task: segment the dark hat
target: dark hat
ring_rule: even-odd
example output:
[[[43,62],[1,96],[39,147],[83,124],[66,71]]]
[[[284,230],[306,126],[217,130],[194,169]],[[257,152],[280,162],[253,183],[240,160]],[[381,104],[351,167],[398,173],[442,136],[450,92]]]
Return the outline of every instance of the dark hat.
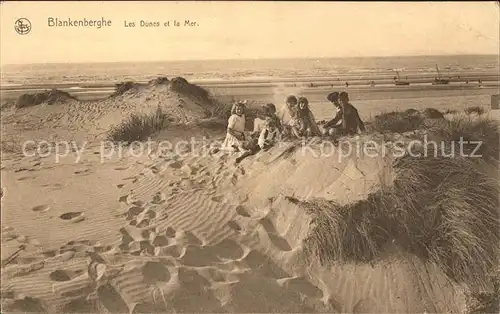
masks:
[[[304,97],[300,97],[298,100],[299,105],[301,103],[302,103],[306,105],[308,105],[308,101],[307,98]]]
[[[339,93],[337,92],[333,92],[329,94],[328,93],[327,100],[329,100],[331,102],[336,101],[334,100],[338,100],[339,96]]]
[[[339,96],[340,99],[348,99],[348,93],[344,91],[340,93]]]
[[[296,103],[297,102],[297,98],[293,95],[289,95],[286,99],[286,101],[287,103],[294,102]]]
[[[269,103],[264,106],[266,107],[273,113],[277,112],[276,111],[276,108],[274,104],[273,103]]]

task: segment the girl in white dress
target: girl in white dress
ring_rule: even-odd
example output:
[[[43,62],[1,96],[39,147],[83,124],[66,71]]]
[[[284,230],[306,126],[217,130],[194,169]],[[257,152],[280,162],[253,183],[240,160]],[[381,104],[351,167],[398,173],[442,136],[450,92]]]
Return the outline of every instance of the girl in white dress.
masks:
[[[245,128],[245,107],[244,103],[239,102],[234,104],[231,110],[231,115],[228,121],[227,134],[225,140],[222,145],[222,150],[239,151],[244,152],[245,150],[243,146],[245,142],[245,136],[244,132]]]

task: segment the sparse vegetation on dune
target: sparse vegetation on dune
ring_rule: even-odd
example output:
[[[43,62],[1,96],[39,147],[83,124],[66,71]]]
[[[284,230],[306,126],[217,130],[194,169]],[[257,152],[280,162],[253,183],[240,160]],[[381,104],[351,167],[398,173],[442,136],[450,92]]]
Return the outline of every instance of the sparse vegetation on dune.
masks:
[[[66,92],[55,89],[51,89],[53,90],[43,92],[39,92],[34,94],[24,94],[20,96],[17,101],[15,107],[20,108],[29,107],[39,105],[43,103],[46,103],[50,105],[54,104],[58,102],[63,102],[69,100],[77,100],[72,96]]]
[[[116,84],[115,85],[115,92],[109,97],[116,97],[125,94],[127,91],[132,90],[137,90],[137,89],[140,85],[140,84],[130,81],[126,81],[128,82],[123,82]]]
[[[171,90],[185,95],[191,95],[196,97],[200,99],[200,100],[209,101],[209,97],[210,95],[208,91],[201,87],[190,83],[185,79],[181,77],[174,77],[170,82],[170,86]]]
[[[443,142],[450,146],[452,145],[456,152],[460,153],[460,141],[467,142],[463,144],[463,151],[467,156],[481,155],[483,160],[497,162],[499,158],[500,151],[499,147],[500,143],[500,130],[498,122],[490,118],[482,117],[475,119],[469,117],[457,116],[447,120],[443,120],[426,131],[430,140]],[[472,160],[478,160],[478,158],[472,158]],[[480,144],[478,148],[478,141]]]
[[[389,132],[394,133],[402,133],[415,130],[419,128],[423,125],[424,119],[420,114],[416,114],[412,111],[408,110],[404,112],[388,112],[377,115],[371,125],[371,130],[377,132],[384,133]]]
[[[166,77],[156,77],[158,78],[149,81],[149,84],[158,85],[164,84],[168,84],[170,82],[168,78]]]
[[[340,206],[331,201],[315,200],[299,203],[314,217],[312,230],[304,242],[308,255],[317,257],[324,264],[335,261],[345,261],[364,262],[372,261],[382,256],[386,247],[394,243],[405,251],[435,263],[451,278],[457,281],[474,285],[487,282],[492,269],[498,265],[498,242],[500,241],[498,201],[499,190],[497,178],[493,173],[488,174],[483,168],[488,168],[485,162],[478,164],[467,158],[403,157],[396,166],[397,176],[393,186],[384,188],[368,197],[369,199],[345,206]]]
[[[446,114],[456,114],[458,111],[454,109],[448,109],[443,113]]]
[[[487,118],[456,117],[450,120],[438,120],[427,132],[428,140],[444,144],[446,157],[440,148],[429,144],[426,148],[420,147],[420,157],[403,156],[394,163],[395,179],[391,186],[383,186],[365,200],[343,206],[330,201],[314,199],[298,203],[313,216],[312,228],[304,243],[308,256],[315,257],[323,264],[339,261],[368,262],[381,258],[389,245],[396,245],[404,251],[436,264],[453,280],[476,288],[492,281],[491,276],[498,266],[500,254],[499,249],[500,235],[499,186],[498,182],[500,133],[497,121]],[[384,115],[382,121],[402,121],[408,126],[407,113],[390,113]],[[460,156],[460,138],[464,141],[482,142],[481,146],[476,150],[477,144],[465,144],[463,150],[466,156]],[[472,150],[479,157],[471,158]],[[494,296],[482,303],[490,303]],[[454,148],[455,156],[448,155]]]
[[[150,136],[166,127],[169,121],[169,115],[159,107],[158,107],[156,111],[149,114],[134,113],[120,123],[119,125],[113,126],[107,135],[108,140],[122,143],[129,144],[135,141],[141,141],[145,140]]]
[[[464,111],[465,113],[470,115],[471,114],[476,113],[474,114],[480,115],[484,114],[485,110],[483,107],[477,106],[473,106],[471,107],[465,108]]]
[[[434,108],[426,108],[423,112],[424,117],[428,119],[444,119],[444,117],[443,113],[438,110]]]

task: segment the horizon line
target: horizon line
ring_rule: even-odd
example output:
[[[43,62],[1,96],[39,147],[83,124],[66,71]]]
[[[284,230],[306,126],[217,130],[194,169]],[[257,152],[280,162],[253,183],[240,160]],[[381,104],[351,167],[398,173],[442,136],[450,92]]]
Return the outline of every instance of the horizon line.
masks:
[[[478,53],[474,54],[462,53],[457,54],[419,54],[397,55],[360,56],[327,57],[289,57],[249,58],[224,58],[202,59],[196,59],[158,60],[135,60],[113,61],[85,61],[63,62],[40,62],[18,63],[7,63],[0,66],[25,65],[46,65],[55,64],[53,65],[62,64],[104,64],[115,63],[113,64],[134,62],[147,63],[166,62],[205,61],[232,61],[255,60],[280,60],[303,59],[341,59],[384,58],[392,58],[390,57],[399,58],[424,57],[440,57],[463,56],[496,56],[500,59],[500,54],[495,54],[491,53],[487,54],[480,54]]]

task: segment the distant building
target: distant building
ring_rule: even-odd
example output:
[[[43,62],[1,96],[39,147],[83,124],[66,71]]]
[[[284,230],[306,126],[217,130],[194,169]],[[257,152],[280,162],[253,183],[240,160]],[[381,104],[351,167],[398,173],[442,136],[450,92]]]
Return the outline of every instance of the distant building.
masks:
[[[492,95],[491,98],[491,109],[500,109],[500,95],[496,94],[498,95]]]

